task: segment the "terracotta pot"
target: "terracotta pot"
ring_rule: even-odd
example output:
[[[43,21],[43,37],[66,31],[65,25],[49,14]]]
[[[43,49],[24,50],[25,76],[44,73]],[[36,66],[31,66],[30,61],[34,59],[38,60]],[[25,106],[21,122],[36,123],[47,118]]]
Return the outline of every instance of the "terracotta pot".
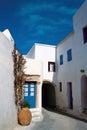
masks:
[[[24,125],[29,125],[31,121],[32,117],[32,115],[29,109],[30,108],[23,108],[19,111],[18,116],[18,120],[19,124]]]

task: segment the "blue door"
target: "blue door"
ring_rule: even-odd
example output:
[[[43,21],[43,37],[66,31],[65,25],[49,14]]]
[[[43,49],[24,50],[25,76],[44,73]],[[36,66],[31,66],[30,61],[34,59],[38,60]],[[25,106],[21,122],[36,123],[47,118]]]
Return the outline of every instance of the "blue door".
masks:
[[[26,82],[24,88],[24,101],[25,101],[29,102],[30,106],[30,108],[35,108],[36,106],[36,83],[34,82]]]

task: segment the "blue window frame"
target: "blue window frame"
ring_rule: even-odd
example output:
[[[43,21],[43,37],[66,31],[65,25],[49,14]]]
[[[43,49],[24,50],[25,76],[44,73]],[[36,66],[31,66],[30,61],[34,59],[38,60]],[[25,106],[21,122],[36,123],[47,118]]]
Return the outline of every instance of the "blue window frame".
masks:
[[[72,50],[70,48],[67,52],[67,61],[71,61],[72,59]]]
[[[63,63],[63,55],[60,55],[60,65],[64,64]]]

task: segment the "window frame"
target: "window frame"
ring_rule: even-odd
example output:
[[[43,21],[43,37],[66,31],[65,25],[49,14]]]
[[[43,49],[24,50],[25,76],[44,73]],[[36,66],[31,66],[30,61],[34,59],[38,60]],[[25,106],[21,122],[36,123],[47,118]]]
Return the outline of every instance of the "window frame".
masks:
[[[68,49],[70,50],[67,50],[67,59],[68,63],[70,61],[72,61],[72,49]]]
[[[49,60],[48,65],[48,72],[55,72],[55,62],[50,62]],[[53,65],[53,70],[51,69],[51,65]]]
[[[62,92],[62,82],[59,82],[59,91]]]
[[[61,54],[60,57],[60,65],[64,64],[63,63],[63,54]]]
[[[83,27],[83,38],[84,44],[87,43],[87,26]]]

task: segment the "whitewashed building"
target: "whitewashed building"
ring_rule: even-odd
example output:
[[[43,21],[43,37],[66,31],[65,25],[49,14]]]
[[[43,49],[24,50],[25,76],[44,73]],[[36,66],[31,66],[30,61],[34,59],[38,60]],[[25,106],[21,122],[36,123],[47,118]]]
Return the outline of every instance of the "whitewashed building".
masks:
[[[87,9],[87,0],[85,0],[85,1],[73,17],[73,32],[68,36],[61,42],[56,46],[52,46],[43,44],[35,44],[30,50],[26,56],[28,58],[40,60],[43,64],[43,71],[42,78],[43,76],[42,89],[42,106],[55,106],[59,108],[63,109],[67,111],[72,111],[72,113],[80,113],[87,109],[87,63],[86,55],[87,51],[87,13],[86,15]],[[53,94],[54,89],[55,91]],[[53,86],[55,87],[51,87],[52,86]],[[55,93],[55,97],[54,95]]]
[[[57,68],[57,85],[56,90],[58,93],[56,96],[57,100],[56,105],[59,107],[64,109],[69,107],[69,108],[73,108],[73,103],[72,105],[73,100],[71,103],[72,104],[67,104],[70,103],[68,99],[68,91],[69,91],[67,86],[69,86],[70,84],[70,87],[73,87],[71,86],[73,84],[71,84],[73,80],[74,82],[75,80],[75,70],[74,61],[72,53],[74,53],[73,50],[73,41],[74,33],[71,33],[69,36],[64,39],[61,43],[57,45],[57,56],[56,60]],[[72,99],[72,90],[71,90],[71,93],[70,94]],[[71,88],[69,89],[73,89]]]
[[[56,46],[41,44],[35,43],[33,47],[31,48],[29,52],[26,56],[28,58],[36,59],[42,62],[43,66],[43,70],[42,77],[43,77],[41,90],[42,92],[42,96],[41,94],[42,99],[41,106],[50,106],[55,107],[56,99],[55,94],[56,78],[56,68],[55,70],[56,64],[55,65],[56,55]],[[48,94],[47,90],[48,92],[49,90],[49,96]],[[50,86],[54,86],[55,87],[50,87]],[[43,88],[43,92],[42,90]]]
[[[74,16],[73,19],[73,25],[74,29],[73,33],[72,33],[58,45],[57,46],[57,60],[58,68],[57,75],[57,79],[59,87],[59,91],[57,99],[57,104],[58,106],[66,109],[70,109],[74,112],[80,112],[80,113],[86,109],[87,109],[87,72],[87,62],[86,58],[87,48],[87,14],[86,16],[87,8],[87,2],[86,0]]]
[[[25,68],[24,70],[26,78],[25,86],[24,95],[24,100],[28,102],[29,102],[30,106],[30,109],[32,113],[33,118],[32,119],[33,121],[42,120],[42,109],[41,105],[42,107],[41,103],[42,101],[41,94],[42,78],[42,65],[41,61],[31,59],[24,57],[26,60]]]
[[[14,87],[14,72],[13,63],[14,65],[13,60],[12,54],[14,47],[14,41],[9,31],[9,30],[6,29],[4,32],[0,32],[0,130],[13,130],[17,123],[17,113],[15,105]]]
[[[33,47],[32,47],[27,55],[27,57],[34,59],[36,59],[40,61],[42,61],[43,65],[43,80],[49,80],[50,82],[54,81],[55,82],[56,81],[55,77],[56,77],[54,72],[56,71],[54,70],[52,70],[55,62],[56,54],[56,46],[54,46],[42,44],[35,43]]]

